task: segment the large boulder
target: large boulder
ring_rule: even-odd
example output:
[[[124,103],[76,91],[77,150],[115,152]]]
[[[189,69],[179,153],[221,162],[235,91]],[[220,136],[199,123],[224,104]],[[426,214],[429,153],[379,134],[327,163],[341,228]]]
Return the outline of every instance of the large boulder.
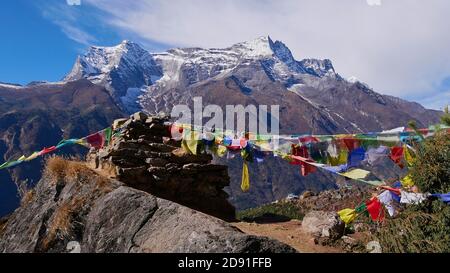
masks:
[[[311,211],[304,216],[302,223],[302,229],[307,232],[317,237],[328,238],[334,240],[338,239],[344,235],[345,228],[345,224],[340,218],[338,214],[334,212],[320,211]]]
[[[0,235],[0,252],[17,252],[21,253],[38,252],[129,253],[160,253],[189,252],[228,253],[295,252],[295,250],[287,245],[265,237],[258,237],[245,234],[227,222],[181,205],[174,202],[156,197],[152,194],[129,187],[119,181],[105,178],[79,163],[70,162],[60,159],[58,163],[52,162],[53,170],[46,170],[44,176],[29,199],[24,201],[21,206],[9,218]]]

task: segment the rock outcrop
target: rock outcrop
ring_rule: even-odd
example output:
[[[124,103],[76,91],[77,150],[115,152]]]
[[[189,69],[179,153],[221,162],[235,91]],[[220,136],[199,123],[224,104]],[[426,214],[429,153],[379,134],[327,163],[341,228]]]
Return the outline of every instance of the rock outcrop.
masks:
[[[317,211],[311,211],[304,216],[302,223],[302,227],[305,231],[310,233],[319,238],[326,238],[331,240],[335,240],[341,238],[344,234],[345,228],[345,224],[335,212]]]
[[[111,176],[130,186],[150,193],[162,198],[167,199],[228,221],[235,220],[235,209],[228,201],[228,194],[222,189],[230,184],[227,166],[211,164],[212,156],[208,154],[193,155],[185,152],[181,147],[180,142],[170,140],[170,129],[165,123],[167,119],[163,117],[149,117],[143,113],[137,112],[128,119],[117,120],[114,124],[115,129],[120,128],[120,133],[115,135],[109,145],[97,151],[93,151],[88,154],[88,160],[93,168],[106,172]]]
[[[86,163],[69,161],[59,158],[52,158],[48,162],[42,179],[33,191],[27,194],[21,205],[10,217],[0,233],[0,252],[71,252],[75,251],[100,253],[109,252],[129,253],[180,252],[225,252],[238,253],[261,252],[296,252],[292,248],[277,241],[262,237],[246,235],[226,222],[170,201],[159,198],[151,194],[130,187],[116,180],[107,178],[86,167]]]

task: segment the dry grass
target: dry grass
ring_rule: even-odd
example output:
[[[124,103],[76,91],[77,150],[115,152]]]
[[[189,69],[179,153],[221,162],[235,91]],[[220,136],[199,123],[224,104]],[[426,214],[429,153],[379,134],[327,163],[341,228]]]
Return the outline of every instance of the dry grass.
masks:
[[[1,237],[3,233],[6,228],[7,223],[7,219],[5,218],[0,218],[0,237]]]
[[[54,184],[59,183],[65,183],[75,182],[81,184],[91,183],[93,182],[97,184],[97,188],[101,189],[106,190],[108,189],[109,179],[99,175],[91,169],[87,167],[85,162],[73,159],[69,160],[65,158],[57,156],[53,156],[48,158],[46,162],[45,174]]]
[[[32,189],[31,189],[27,191],[26,192],[23,196],[21,202],[21,206],[25,206],[29,204],[33,199],[35,195],[35,191]]]
[[[52,242],[53,242],[57,239],[62,239],[69,238],[72,231],[74,227],[74,219],[81,209],[86,202],[86,200],[82,198],[74,198],[76,199],[69,200],[65,202],[60,206],[57,209],[54,214],[52,221],[50,225],[46,236],[43,241],[43,245],[44,249],[48,249]]]
[[[52,156],[47,159],[46,162],[45,175],[50,178],[53,183],[57,183],[63,181],[68,182],[68,181],[77,179],[81,175],[85,174],[83,170],[88,170],[83,163],[78,161],[70,161],[62,157],[56,156]]]
[[[76,227],[81,223],[77,223],[77,218],[85,209],[89,209],[91,201],[96,199],[100,195],[106,194],[112,190],[110,179],[99,174],[88,167],[85,162],[77,160],[70,160],[60,157],[55,156],[47,159],[45,171],[45,175],[53,185],[61,185],[65,186],[70,184],[76,186],[69,188],[72,198],[63,202],[55,211],[48,225],[47,233],[42,243],[42,248],[46,250],[50,249],[53,244],[59,240],[70,239],[76,231]]]

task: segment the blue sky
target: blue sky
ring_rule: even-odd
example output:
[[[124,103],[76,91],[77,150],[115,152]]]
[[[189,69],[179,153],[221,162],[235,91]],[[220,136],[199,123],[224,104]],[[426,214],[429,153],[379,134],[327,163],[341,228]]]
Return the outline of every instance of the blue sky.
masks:
[[[446,0],[313,0],[231,0],[225,1],[203,0],[4,0],[0,7],[0,81],[24,84],[36,80],[58,81],[71,69],[78,54],[82,53],[89,45],[115,45],[126,39],[136,41],[151,51],[161,51],[173,47],[191,46],[212,47],[226,47],[234,43],[269,35],[274,39],[284,41],[297,59],[308,58],[331,58],[338,73],[345,77],[355,76],[378,92],[417,101],[429,107],[439,109],[450,102],[450,34],[448,30],[450,23],[450,1]],[[68,1],[81,4],[69,6]]]
[[[101,11],[92,6],[87,5],[73,6],[67,5],[66,0],[8,0],[2,2],[0,8],[0,37],[3,37],[0,44],[0,82],[26,84],[32,81],[44,80],[49,81],[57,81],[64,77],[70,70],[77,56],[85,50],[90,45],[114,45],[119,43],[123,40],[133,38],[133,35],[128,35],[124,32],[116,31],[114,27],[107,26],[100,21],[96,21],[97,16],[102,15]],[[148,47],[158,49],[158,45],[153,46]],[[74,21],[68,19],[73,15]]]

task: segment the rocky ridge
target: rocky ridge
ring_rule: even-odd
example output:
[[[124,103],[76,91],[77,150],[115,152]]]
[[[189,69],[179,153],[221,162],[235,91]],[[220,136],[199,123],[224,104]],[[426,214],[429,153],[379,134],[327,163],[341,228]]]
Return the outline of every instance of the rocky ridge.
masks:
[[[60,158],[53,158],[48,161],[44,176],[35,189],[24,198],[21,205],[0,228],[0,253],[24,253],[37,252],[58,253],[71,252],[94,253],[162,253],[205,252],[218,253],[226,252],[237,253],[274,252],[296,252],[291,247],[269,238],[245,235],[239,230],[219,219],[130,187],[116,180],[106,178],[90,169],[82,162],[67,161]]]

